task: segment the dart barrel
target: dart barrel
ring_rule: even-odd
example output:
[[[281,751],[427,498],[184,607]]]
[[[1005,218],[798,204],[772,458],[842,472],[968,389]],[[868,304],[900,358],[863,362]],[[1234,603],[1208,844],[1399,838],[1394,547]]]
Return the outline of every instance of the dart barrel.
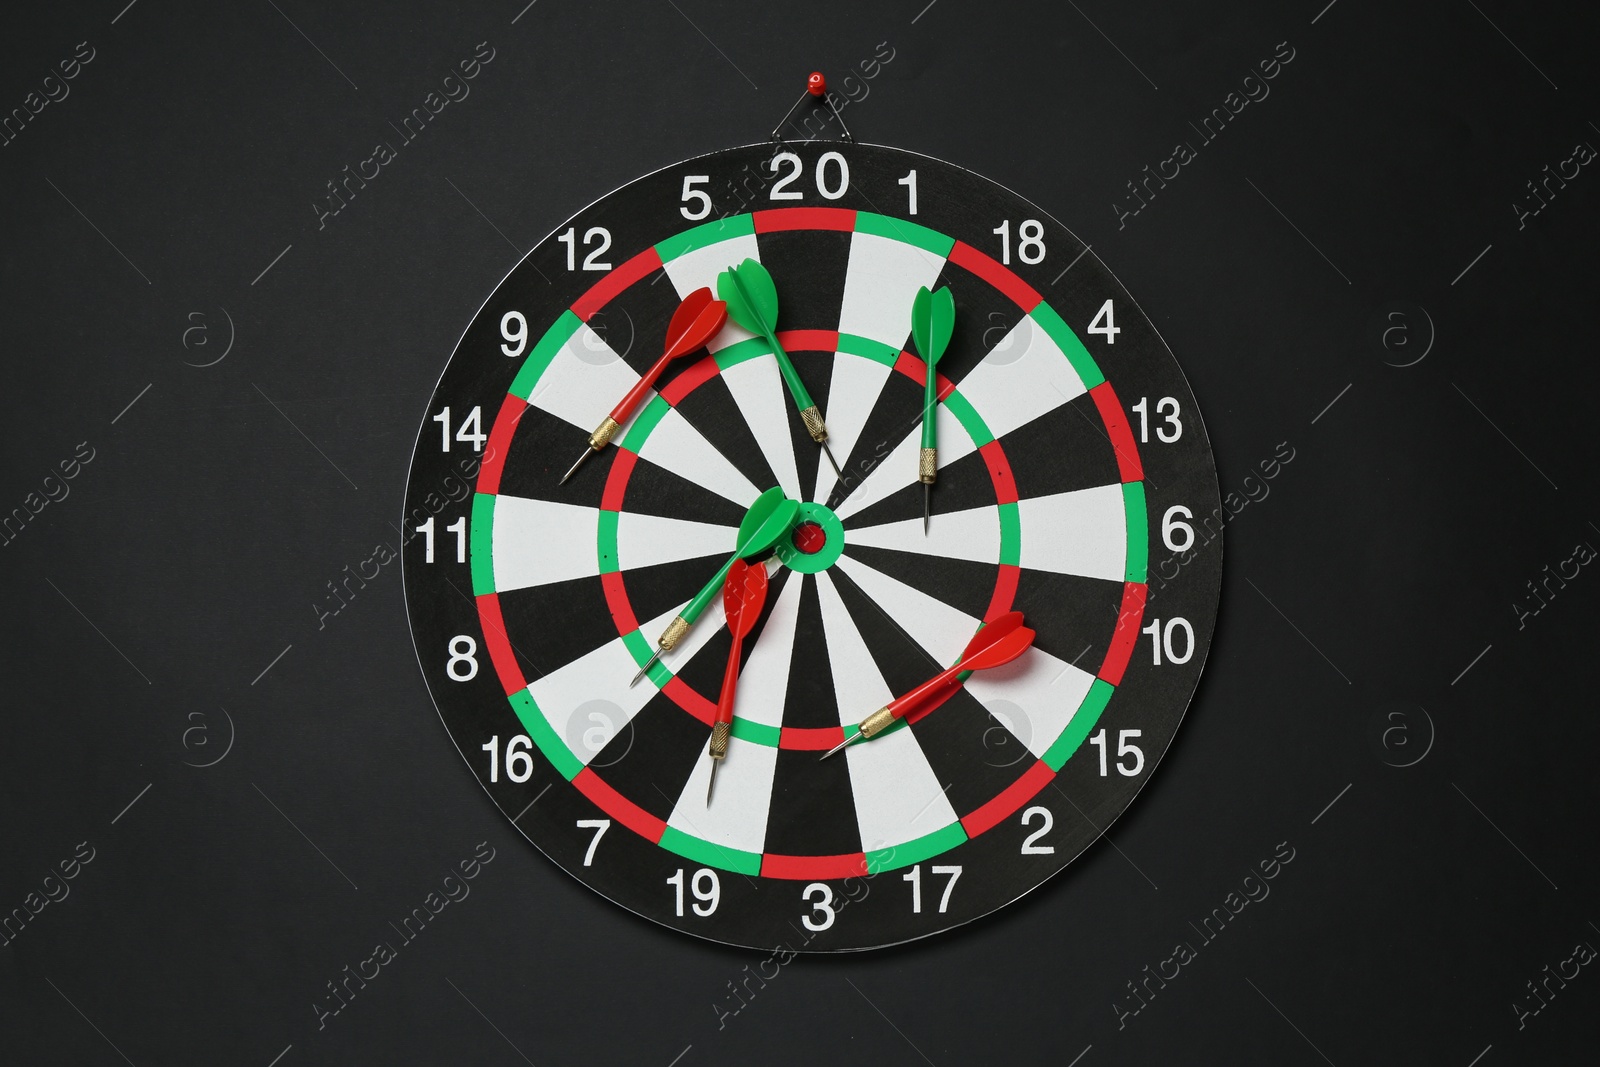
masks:
[[[599,451],[607,445],[621,426],[615,419],[607,416],[589,438],[589,445],[592,450]]]
[[[828,435],[824,419],[818,408],[814,405],[803,409],[800,413],[803,422],[809,434],[814,441],[821,443],[827,441]]]
[[[937,448],[924,448],[920,450],[919,465],[919,480],[924,483],[931,484],[935,482],[937,474]]]
[[[895,717],[887,706],[875,712],[862,721],[859,727],[861,735],[869,740],[886,729],[895,722]]]
[[[665,651],[672,650],[688,631],[690,624],[682,616],[674,618],[658,639],[658,646]]]
[[[709,746],[709,754],[711,758],[719,760],[725,758],[729,747],[730,727],[729,723],[719,721],[713,724]]]

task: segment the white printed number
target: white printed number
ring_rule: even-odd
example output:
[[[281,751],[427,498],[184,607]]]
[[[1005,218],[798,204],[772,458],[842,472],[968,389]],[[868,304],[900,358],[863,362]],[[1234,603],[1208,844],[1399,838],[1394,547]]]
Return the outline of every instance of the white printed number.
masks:
[[[812,883],[807,885],[802,895],[803,900],[812,904],[812,914],[802,916],[802,923],[807,929],[815,932],[829,929],[835,921],[836,913],[832,906],[833,896],[830,887],[823,883]]]
[[[817,192],[827,200],[839,200],[848,189],[850,177],[848,163],[840,153],[831,151],[820,155],[816,165],[814,179]],[[803,200],[803,192],[787,188],[803,174],[804,166],[799,156],[792,152],[780,152],[769,161],[769,171],[776,176],[785,166],[788,170],[773,183],[769,191],[769,200]]]
[[[444,529],[446,533],[456,533],[456,563],[466,563],[466,539],[467,521],[464,515]],[[425,563],[435,562],[434,529],[434,519],[431,515],[427,520],[414,528],[414,532],[425,535]]]
[[[1022,263],[1032,265],[1042,262],[1047,251],[1043,240],[1044,230],[1042,224],[1038,220],[1030,219],[1020,223],[1017,228],[1017,254]],[[1011,223],[1007,219],[992,231],[1001,238],[1002,264],[1010,265],[1011,259]]]
[[[575,821],[576,828],[591,829],[595,831],[594,835],[585,853],[583,863],[585,867],[591,866],[595,854],[601,839],[612,823],[610,819],[584,819]]]
[[[945,866],[937,865],[930,867],[932,874],[949,876],[937,907],[940,914],[947,913],[948,906],[954,887],[962,872],[962,866],[958,865]],[[921,868],[917,865],[901,879],[912,884],[912,913],[920,913],[922,909],[921,894]]]
[[[473,679],[478,672],[478,665],[475,656],[477,645],[475,639],[468,635],[457,635],[450,640],[447,647],[449,654],[446,669],[447,674],[453,681],[464,682]]]
[[[917,171],[913,168],[901,179],[897,183],[908,187],[908,214],[917,215]]]
[[[474,451],[481,451],[488,436],[481,431],[481,407],[475,406],[459,425],[454,436],[455,441],[472,444]],[[451,451],[451,408],[446,406],[430,420],[441,424],[442,451],[447,452]]]
[[[1047,808],[1040,806],[1033,806],[1026,809],[1021,816],[1021,823],[1025,828],[1037,819],[1041,822],[1040,827],[1025,838],[1020,849],[1020,854],[1033,855],[1054,854],[1056,850],[1054,846],[1037,844],[1038,840],[1050,832],[1053,827],[1053,816]]]
[[[1107,344],[1114,344],[1117,334],[1121,332],[1121,328],[1116,326],[1114,322],[1113,300],[1108,298],[1100,308],[1086,331],[1091,335],[1101,335],[1105,337]]]
[[[1191,624],[1184,618],[1172,618],[1163,626],[1161,620],[1153,619],[1149,625],[1142,628],[1140,632],[1151,636],[1153,664],[1159,666],[1163,661],[1161,653],[1165,652],[1166,660],[1174,664],[1182,664],[1188,662],[1194,650],[1194,634]],[[1175,635],[1181,630],[1183,637],[1175,641]]]
[[[1181,553],[1188,551],[1195,543],[1195,533],[1193,527],[1182,519],[1193,518],[1191,510],[1182,505],[1174,505],[1166,510],[1162,522],[1162,535],[1164,544],[1169,551]]]
[[[697,221],[707,218],[712,209],[712,201],[706,190],[694,188],[695,186],[709,181],[709,175],[694,175],[684,177],[681,198],[680,213],[686,220]],[[698,202],[700,206],[697,211],[692,211],[688,205],[692,202]]]
[[[531,743],[527,735],[519,734],[510,739],[505,746],[504,767],[508,780],[517,783],[527,782],[532,775],[535,766],[531,756]],[[490,754],[490,769],[489,780],[496,783],[499,779],[500,761],[499,735],[495,735],[480,748]]]
[[[1118,731],[1117,770],[1121,775],[1131,777],[1140,773],[1144,766],[1144,758],[1141,748],[1130,743],[1130,739],[1141,736],[1142,730],[1131,729]],[[1107,741],[1106,730],[1103,728],[1090,737],[1090,743],[1099,748],[1099,775],[1105,777],[1108,773]],[[1124,757],[1132,756],[1132,765],[1124,763]]]
[[[500,346],[505,356],[514,358],[523,354],[526,350],[527,336],[527,323],[525,317],[519,311],[509,311],[502,317],[500,327],[505,343]]]
[[[696,870],[690,881],[689,888],[695,900],[691,905],[693,912],[700,917],[707,917],[714,913],[720,900],[720,885],[715,871],[707,868]],[[674,875],[666,880],[667,884],[674,886],[676,891],[676,916],[684,916],[684,870],[680,867]]]
[[[582,269],[586,271],[604,271],[612,269],[612,264],[598,259],[611,248],[611,236],[608,230],[602,227],[591,227],[585,232],[582,243],[587,248],[593,246],[582,262]],[[567,245],[567,270],[572,271],[578,269],[576,255],[578,245],[575,227],[569,227],[567,231],[558,236],[557,240]]]
[[[1180,417],[1180,404],[1174,397],[1163,397],[1156,404],[1156,414],[1164,420],[1166,426],[1156,426],[1156,437],[1161,443],[1172,444],[1181,438],[1183,429]],[[1140,401],[1129,409],[1140,416],[1140,442],[1149,442],[1148,409],[1148,397],[1142,397]]]

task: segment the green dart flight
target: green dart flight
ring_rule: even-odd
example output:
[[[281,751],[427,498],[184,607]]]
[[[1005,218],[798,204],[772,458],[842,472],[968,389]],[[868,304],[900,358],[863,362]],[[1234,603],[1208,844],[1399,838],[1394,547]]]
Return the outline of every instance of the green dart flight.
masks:
[[[822,415],[803,384],[789,356],[778,341],[776,329],[779,307],[777,291],[770,273],[759,261],[747,258],[742,263],[722,271],[717,280],[718,298],[727,304],[728,314],[742,328],[765,339],[772,349],[784,381],[810,436],[821,445],[836,475],[843,476],[828,444],[828,432]]]
[[[798,515],[799,502],[787,498],[781,488],[774,487],[761,494],[748,510],[739,528],[735,551],[703,588],[678,614],[659,636],[657,650],[632,679],[630,687],[642,679],[663,653],[674,648],[703,611],[720,592],[730,570],[736,561],[761,553],[770,548],[792,528]]]

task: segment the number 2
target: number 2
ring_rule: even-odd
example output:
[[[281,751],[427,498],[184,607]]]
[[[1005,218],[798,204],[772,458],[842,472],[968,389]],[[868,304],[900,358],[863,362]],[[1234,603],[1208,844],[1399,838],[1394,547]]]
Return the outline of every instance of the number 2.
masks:
[[[1023,840],[1020,850],[1021,855],[1031,855],[1054,854],[1056,850],[1053,845],[1040,845],[1036,843],[1053,829],[1053,817],[1050,811],[1042,806],[1031,806],[1024,811],[1021,817],[1021,823],[1025,828],[1037,817],[1042,820],[1041,825]]]

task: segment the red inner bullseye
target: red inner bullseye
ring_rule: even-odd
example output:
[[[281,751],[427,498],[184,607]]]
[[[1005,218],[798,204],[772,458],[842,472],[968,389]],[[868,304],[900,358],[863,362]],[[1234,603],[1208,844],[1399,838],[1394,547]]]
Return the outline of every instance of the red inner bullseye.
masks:
[[[814,554],[822,550],[827,540],[826,533],[820,525],[814,522],[807,521],[799,524],[795,527],[792,536],[793,544],[798,551],[805,554]]]

